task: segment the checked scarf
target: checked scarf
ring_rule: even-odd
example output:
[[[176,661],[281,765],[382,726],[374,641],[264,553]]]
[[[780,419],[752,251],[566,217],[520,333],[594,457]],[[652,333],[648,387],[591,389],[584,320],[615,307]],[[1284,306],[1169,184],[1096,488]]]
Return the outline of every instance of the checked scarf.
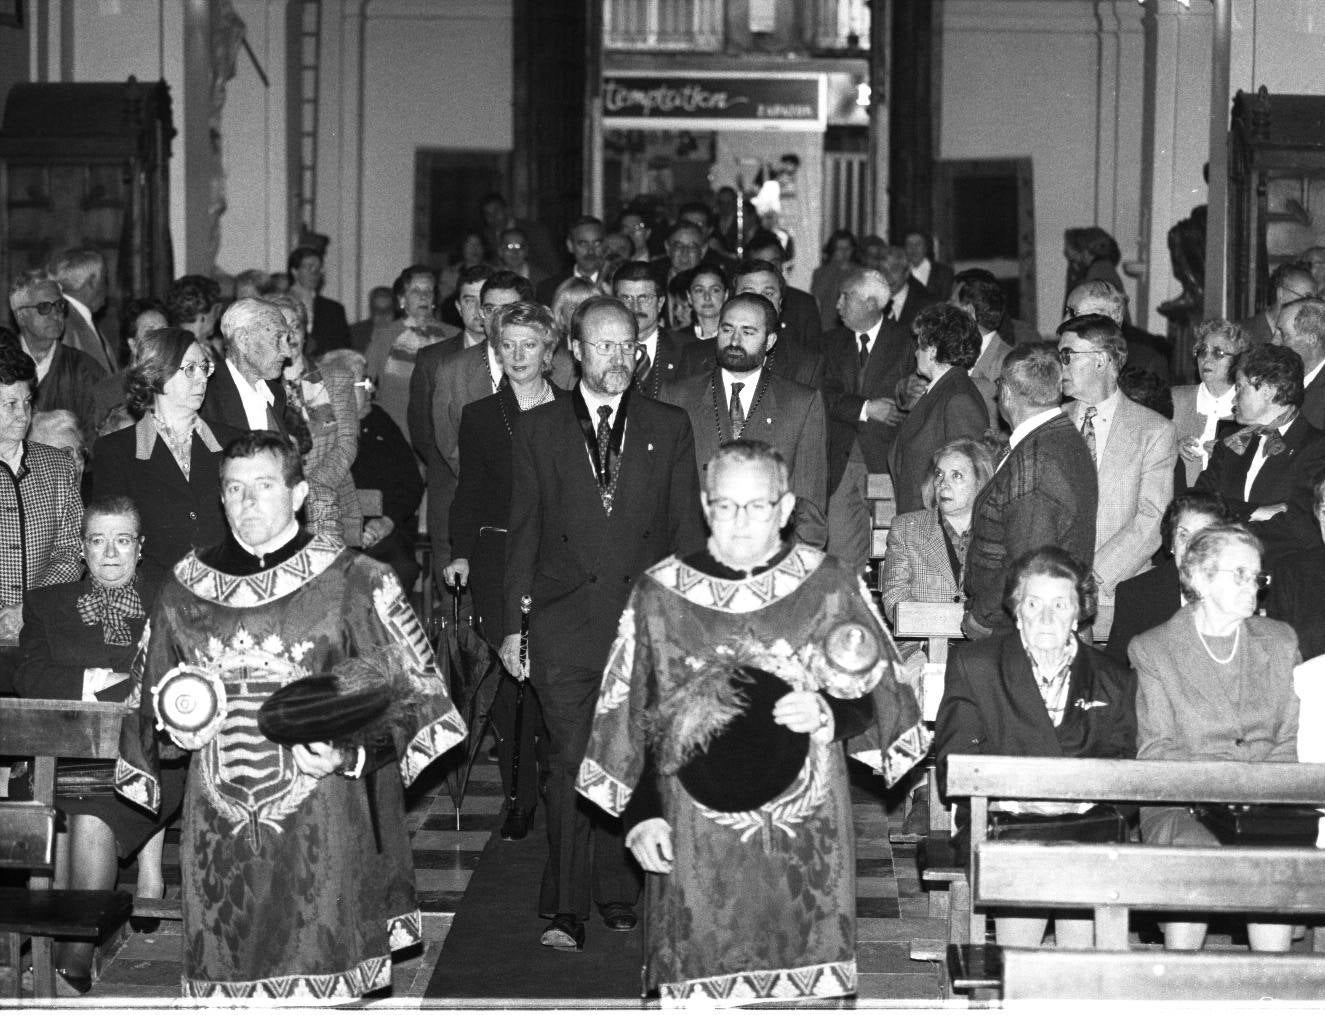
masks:
[[[102,625],[104,641],[107,645],[126,646],[133,642],[128,621],[146,616],[144,608],[134,583],[116,588],[108,588],[99,584],[94,579],[92,590],[79,596],[76,601],[80,617],[86,626]]]

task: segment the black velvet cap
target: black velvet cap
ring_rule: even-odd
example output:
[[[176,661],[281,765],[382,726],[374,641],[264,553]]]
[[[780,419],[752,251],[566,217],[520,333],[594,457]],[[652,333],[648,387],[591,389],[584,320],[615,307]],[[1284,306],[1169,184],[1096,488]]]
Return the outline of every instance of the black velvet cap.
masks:
[[[731,813],[755,810],[784,793],[795,780],[806,760],[809,748],[809,735],[795,732],[773,720],[773,705],[794,688],[766,670],[742,665],[737,671],[742,679],[742,690],[748,701],[747,707],[710,740],[706,748],[696,754],[679,769],[678,776],[684,788],[696,801],[712,810]]]
[[[272,742],[285,746],[321,742],[331,742],[352,737],[386,712],[391,700],[391,688],[384,684],[350,686],[335,674],[316,674],[293,682],[277,690],[260,707],[257,718],[259,729]]]

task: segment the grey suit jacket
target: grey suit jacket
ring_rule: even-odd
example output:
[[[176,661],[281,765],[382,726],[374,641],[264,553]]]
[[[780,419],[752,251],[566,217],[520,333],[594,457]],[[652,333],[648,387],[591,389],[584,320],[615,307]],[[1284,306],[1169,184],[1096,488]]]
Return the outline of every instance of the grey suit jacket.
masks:
[[[113,345],[109,342],[103,345],[102,337],[94,328],[90,327],[80,313],[71,306],[66,315],[66,323],[63,341],[66,345],[79,349],[90,357],[109,374],[115,374],[119,369],[119,362],[112,362],[115,352]]]
[[[790,474],[790,488],[797,498],[794,520],[797,539],[821,549],[826,543],[827,471],[827,421],[822,395],[816,390],[764,370],[742,436],[766,442],[778,450],[786,460]],[[719,373],[712,372],[665,385],[661,399],[685,409],[694,432],[697,466],[701,474],[722,443],[731,439],[730,423]]]
[[[464,406],[494,393],[488,362],[487,342],[483,342],[444,358],[437,364],[432,399],[433,436],[439,453],[454,475],[459,476],[459,431],[461,414]]]
[[[971,380],[984,398],[991,428],[1009,430],[999,411],[996,398],[997,382],[1005,359],[1012,347],[995,333],[989,345],[968,372]]]
[[[1240,652],[1246,652],[1245,665],[1217,666],[1212,662],[1195,628],[1194,605],[1189,603],[1165,623],[1132,639],[1128,656],[1138,676],[1138,759],[1269,761],[1296,762],[1299,705],[1293,684],[1293,667],[1300,658],[1296,633],[1287,624],[1254,615],[1242,624]]]
[[[1099,584],[1100,606],[1094,629],[1096,639],[1105,639],[1112,622],[1114,594],[1118,583],[1142,571],[1160,544],[1160,520],[1172,497],[1176,456],[1176,434],[1173,422],[1121,395],[1106,443],[1097,456],[1099,498],[1096,517],[1094,571]],[[1066,409],[1078,431],[1084,404],[1074,401]]]

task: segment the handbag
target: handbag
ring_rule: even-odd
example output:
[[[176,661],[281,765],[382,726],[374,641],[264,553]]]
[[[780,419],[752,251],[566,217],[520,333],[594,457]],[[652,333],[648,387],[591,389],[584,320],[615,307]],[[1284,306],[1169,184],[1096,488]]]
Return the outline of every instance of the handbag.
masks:
[[[1192,807],[1192,814],[1219,839],[1222,845],[1295,846],[1315,847],[1323,814],[1317,808],[1295,805],[1205,804]]]
[[[1086,812],[1057,815],[1017,814],[995,811],[990,812],[988,823],[988,840],[1004,840],[1050,842],[1105,843],[1122,843],[1128,841],[1127,819],[1116,809],[1107,805],[1096,805]]]

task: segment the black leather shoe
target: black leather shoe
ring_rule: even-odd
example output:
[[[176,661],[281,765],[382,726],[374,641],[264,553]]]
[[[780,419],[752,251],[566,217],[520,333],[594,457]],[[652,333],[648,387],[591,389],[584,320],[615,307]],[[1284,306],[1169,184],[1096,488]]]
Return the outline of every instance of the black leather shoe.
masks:
[[[585,924],[572,914],[557,914],[551,921],[541,936],[540,944],[557,950],[568,951],[582,951],[585,939]]]
[[[507,814],[500,831],[500,836],[503,841],[514,841],[524,839],[528,833],[530,814],[512,808]]]
[[[599,907],[604,924],[606,928],[613,931],[626,932],[633,930],[637,925],[637,919],[633,906],[625,903],[607,903]]]

